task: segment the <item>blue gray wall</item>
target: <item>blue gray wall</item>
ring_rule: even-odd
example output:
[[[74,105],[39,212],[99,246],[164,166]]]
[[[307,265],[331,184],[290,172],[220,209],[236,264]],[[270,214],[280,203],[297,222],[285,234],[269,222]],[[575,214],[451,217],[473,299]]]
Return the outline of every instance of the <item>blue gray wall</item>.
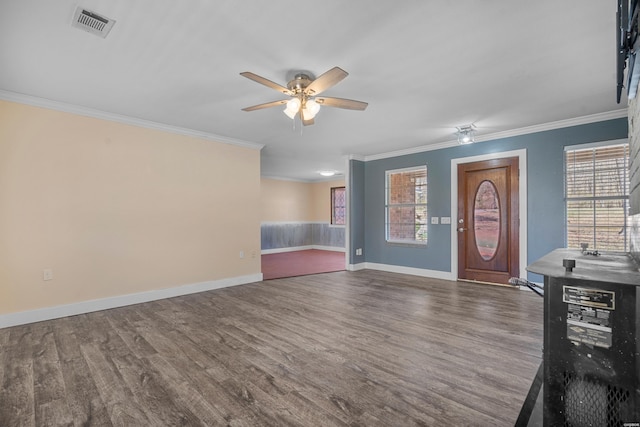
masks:
[[[627,118],[612,120],[467,145],[372,161],[364,162],[364,174],[359,172],[360,164],[352,161],[351,170],[353,177],[352,192],[364,192],[364,261],[368,262],[449,272],[451,268],[451,231],[449,225],[429,225],[428,244],[426,248],[393,245],[385,242],[385,171],[427,164],[428,172],[428,206],[429,216],[450,216],[455,224],[455,214],[450,212],[451,200],[451,159],[522,149],[527,149],[528,193],[527,229],[528,233],[528,264],[554,249],[565,245],[564,194],[563,162],[564,146],[608,140],[627,138]],[[351,230],[358,230],[357,218],[353,218],[350,223]],[[351,194],[350,199],[357,202],[363,195]],[[530,280],[541,280],[536,275],[530,275]],[[357,237],[352,237],[352,244],[356,244]]]
[[[350,160],[349,165],[349,187],[348,191],[349,203],[350,208],[349,213],[350,235],[348,260],[350,264],[355,264],[364,262],[366,257],[366,251],[361,255],[356,255],[356,249],[360,248],[365,249],[365,196],[364,198],[365,181],[364,177],[365,163],[361,161],[354,160]]]

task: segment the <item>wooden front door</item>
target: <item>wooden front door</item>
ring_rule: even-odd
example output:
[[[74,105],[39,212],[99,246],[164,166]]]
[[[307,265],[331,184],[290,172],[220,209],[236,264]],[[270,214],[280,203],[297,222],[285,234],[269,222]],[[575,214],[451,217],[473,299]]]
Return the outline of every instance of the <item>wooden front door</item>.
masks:
[[[519,176],[518,157],[513,157],[461,164],[458,165],[458,214],[456,226],[458,230],[458,279],[492,283],[507,284],[510,277],[519,277]]]

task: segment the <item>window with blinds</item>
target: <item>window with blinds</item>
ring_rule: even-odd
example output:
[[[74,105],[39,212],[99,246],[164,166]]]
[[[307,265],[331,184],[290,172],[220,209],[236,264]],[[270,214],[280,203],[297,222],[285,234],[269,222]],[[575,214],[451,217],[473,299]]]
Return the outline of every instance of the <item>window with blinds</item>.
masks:
[[[602,146],[582,149],[571,147],[565,151],[566,245],[570,248],[580,248],[581,243],[587,243],[590,249],[628,252],[629,248],[627,231],[629,188],[628,174],[629,158],[629,144],[625,143],[616,145]]]
[[[345,187],[331,187],[331,224],[336,225],[346,225],[346,194]]]
[[[427,167],[423,167],[386,171],[386,240],[390,242],[416,244],[427,244]]]

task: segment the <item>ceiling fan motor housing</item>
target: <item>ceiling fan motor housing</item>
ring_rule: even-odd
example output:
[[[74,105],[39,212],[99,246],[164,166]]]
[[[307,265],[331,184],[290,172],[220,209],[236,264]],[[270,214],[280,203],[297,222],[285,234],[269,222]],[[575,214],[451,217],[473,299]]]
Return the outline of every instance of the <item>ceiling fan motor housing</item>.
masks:
[[[302,93],[309,85],[312,81],[308,75],[304,74],[298,74],[290,81],[289,81],[287,85],[288,89],[292,91],[295,95]]]

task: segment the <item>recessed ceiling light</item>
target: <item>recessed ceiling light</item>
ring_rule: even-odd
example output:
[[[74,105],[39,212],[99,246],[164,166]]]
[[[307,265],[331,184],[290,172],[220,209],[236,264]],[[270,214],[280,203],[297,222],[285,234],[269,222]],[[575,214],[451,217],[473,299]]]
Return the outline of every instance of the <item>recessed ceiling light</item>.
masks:
[[[329,170],[325,170],[323,171],[319,171],[319,174],[326,177],[330,177],[335,175],[337,173],[334,171]]]

